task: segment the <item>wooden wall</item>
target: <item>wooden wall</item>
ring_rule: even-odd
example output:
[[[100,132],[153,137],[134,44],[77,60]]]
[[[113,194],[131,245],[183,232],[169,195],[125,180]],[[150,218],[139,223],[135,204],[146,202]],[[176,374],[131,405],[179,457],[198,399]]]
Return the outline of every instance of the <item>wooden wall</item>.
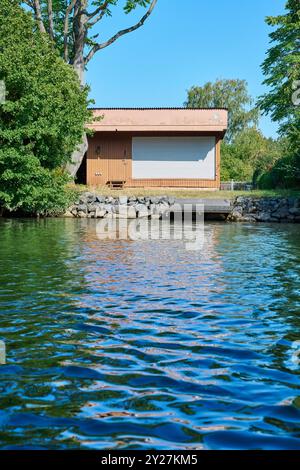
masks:
[[[115,180],[121,180],[126,182],[124,187],[176,187],[197,188],[220,189],[220,148],[222,137],[220,134],[202,133],[195,134],[177,133],[171,135],[215,135],[216,139],[216,176],[214,180],[196,179],[132,179],[132,133],[102,133],[98,132],[89,138],[89,148],[87,154],[87,184],[93,186],[104,186],[108,181]],[[154,135],[149,133],[136,133],[133,135]]]

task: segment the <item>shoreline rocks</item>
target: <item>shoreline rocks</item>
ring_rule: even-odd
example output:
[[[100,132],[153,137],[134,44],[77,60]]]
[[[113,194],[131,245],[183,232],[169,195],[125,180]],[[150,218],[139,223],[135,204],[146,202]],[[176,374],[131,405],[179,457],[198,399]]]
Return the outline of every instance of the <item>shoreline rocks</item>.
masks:
[[[237,222],[257,222],[280,223],[300,223],[300,198],[295,197],[283,198],[270,197],[260,198],[239,196],[233,201],[232,210],[227,219],[227,220]]]
[[[117,218],[124,219],[147,218],[154,218],[152,219],[162,218],[163,214],[170,209],[174,202],[174,198],[166,196],[158,196],[152,197],[148,196],[142,197],[128,196],[130,197],[122,196],[117,197],[107,196],[100,196],[91,192],[87,192],[80,195],[78,199],[63,215],[65,217],[88,218]]]
[[[133,219],[140,218],[160,219],[171,212],[173,212],[175,201],[174,197],[165,195],[161,196],[122,196],[116,197],[99,195],[91,192],[85,192],[80,195],[77,200],[63,215],[64,217],[87,218]],[[225,220],[232,222],[247,222],[254,223],[259,222],[282,223],[300,223],[300,198],[294,197],[285,198],[281,197],[269,197],[261,198],[249,196],[237,196],[231,206],[231,211]]]

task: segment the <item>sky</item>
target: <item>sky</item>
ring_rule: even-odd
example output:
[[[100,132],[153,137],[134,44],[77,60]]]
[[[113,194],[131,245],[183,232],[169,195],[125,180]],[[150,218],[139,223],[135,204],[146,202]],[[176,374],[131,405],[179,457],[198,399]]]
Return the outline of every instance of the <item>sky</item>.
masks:
[[[112,45],[98,52],[89,64],[86,79],[91,89],[90,95],[97,107],[179,107],[183,105],[189,88],[194,85],[202,85],[208,81],[214,81],[219,78],[237,78],[247,80],[250,94],[255,99],[268,89],[262,85],[263,76],[260,66],[269,47],[269,34],[272,29],[264,23],[265,17],[284,13],[285,0],[159,0],[157,6],[142,28],[121,38]],[[125,15],[121,7],[124,1],[120,0],[118,6],[113,8],[113,15],[100,23],[95,30],[102,42],[120,29],[131,25],[144,14],[144,8],[139,8],[133,13]],[[277,125],[271,122],[270,117],[262,117],[260,126],[264,134],[269,137],[276,137]]]

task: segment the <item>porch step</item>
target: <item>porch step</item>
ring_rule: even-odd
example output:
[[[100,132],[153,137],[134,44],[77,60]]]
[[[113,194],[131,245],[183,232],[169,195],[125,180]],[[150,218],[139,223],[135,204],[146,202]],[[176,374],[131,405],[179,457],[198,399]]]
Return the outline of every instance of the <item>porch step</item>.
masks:
[[[109,184],[110,189],[123,189],[126,182],[127,181],[121,180],[112,180],[107,182],[108,186]]]

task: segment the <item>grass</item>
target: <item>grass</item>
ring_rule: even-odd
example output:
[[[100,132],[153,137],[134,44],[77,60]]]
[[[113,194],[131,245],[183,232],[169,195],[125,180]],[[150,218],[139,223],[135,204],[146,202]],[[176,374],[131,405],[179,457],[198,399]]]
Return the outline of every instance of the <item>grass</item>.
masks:
[[[107,186],[95,188],[83,185],[76,185],[75,187],[77,191],[81,193],[85,191],[89,191],[94,192],[100,195],[117,197],[120,196],[154,196],[165,195],[172,196],[176,198],[194,198],[217,199],[233,199],[238,196],[265,197],[289,197],[293,196],[300,197],[300,190],[264,190],[242,191],[211,191],[195,189],[177,188],[130,188],[122,190],[110,190]]]

